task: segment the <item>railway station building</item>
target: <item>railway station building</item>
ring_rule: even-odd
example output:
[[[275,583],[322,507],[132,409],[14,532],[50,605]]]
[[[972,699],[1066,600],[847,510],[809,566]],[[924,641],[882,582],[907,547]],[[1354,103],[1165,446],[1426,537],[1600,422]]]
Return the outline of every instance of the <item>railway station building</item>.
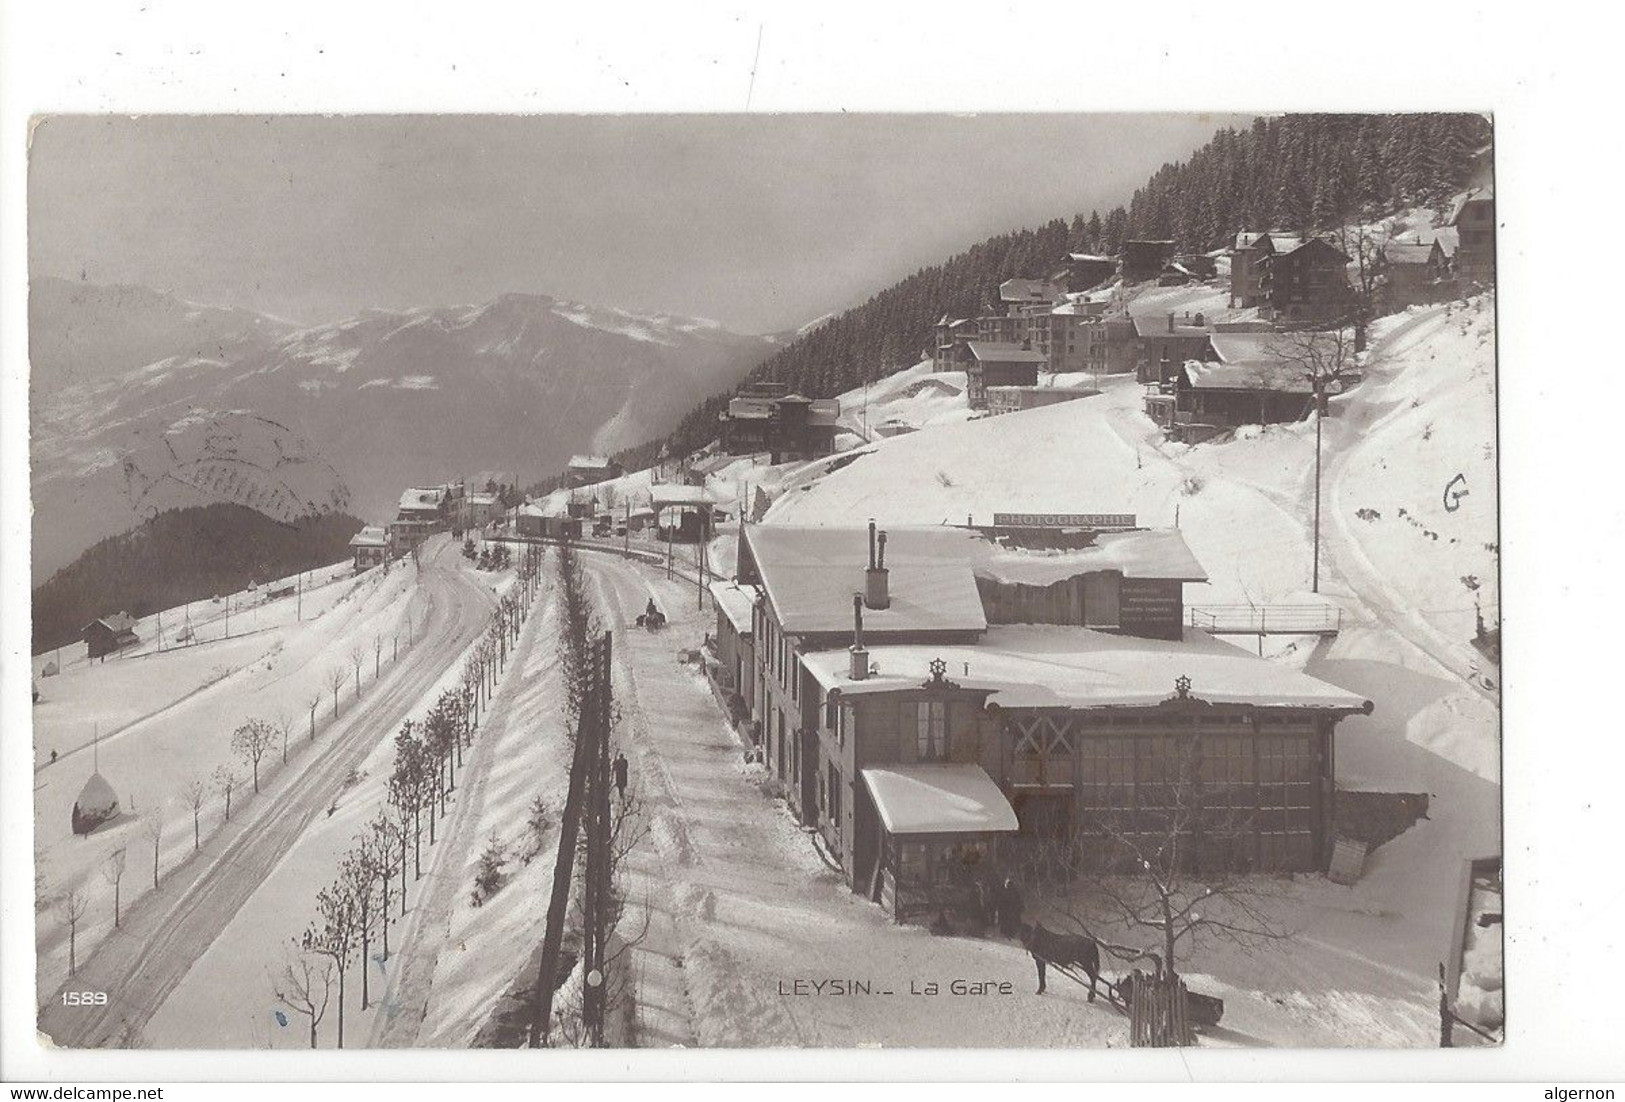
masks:
[[[1033,519],[981,528],[747,525],[740,546],[738,583],[754,596],[747,641],[728,651],[750,656],[752,733],[791,810],[841,865],[850,886],[902,921],[928,921],[946,908],[969,906],[994,876],[1052,876],[1057,860],[1114,854],[1113,841],[1176,831],[1194,867],[1291,872],[1323,871],[1329,858],[1335,793],[1335,726],[1344,715],[1370,712],[1370,702],[1299,671],[1263,659],[1185,622],[1183,588],[1206,578],[1177,530],[1125,527],[1134,517],[1062,517],[1066,539],[1032,540]],[[738,610],[718,623],[721,634],[744,626]]]

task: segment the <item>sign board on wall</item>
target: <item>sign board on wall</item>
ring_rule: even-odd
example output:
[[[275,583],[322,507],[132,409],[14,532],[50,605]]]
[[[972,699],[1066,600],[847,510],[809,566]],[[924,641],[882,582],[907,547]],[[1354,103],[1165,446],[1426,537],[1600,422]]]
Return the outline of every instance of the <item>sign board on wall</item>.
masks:
[[[993,522],[995,527],[1008,528],[1136,528],[1136,514],[1076,513],[1007,513],[995,512]]]

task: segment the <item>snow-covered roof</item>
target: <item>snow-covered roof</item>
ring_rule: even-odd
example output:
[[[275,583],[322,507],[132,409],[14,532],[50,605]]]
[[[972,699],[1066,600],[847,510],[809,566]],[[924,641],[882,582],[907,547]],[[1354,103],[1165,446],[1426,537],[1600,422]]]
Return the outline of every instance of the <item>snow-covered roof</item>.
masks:
[[[1042,353],[1009,343],[970,341],[967,346],[972,355],[979,361],[988,362],[1043,363],[1048,361]]]
[[[702,505],[714,503],[716,497],[703,487],[683,484],[659,484],[651,487],[650,493],[652,505],[657,509],[665,507]]]
[[[1304,245],[1304,239],[1300,235],[1279,231],[1269,231],[1258,236],[1269,238],[1269,242],[1273,250],[1278,253],[1290,252]]]
[[[126,612],[121,612],[98,618],[93,624],[99,624],[116,634],[120,634],[133,631],[136,622],[135,618]]]
[[[1130,578],[1207,582],[1208,576],[1177,529],[1152,529],[1099,533],[1090,547],[1060,551],[995,549],[990,556],[974,565],[975,574],[1002,582],[1045,586],[1087,573],[1115,570]]]
[[[1459,230],[1454,226],[1445,226],[1434,229],[1434,239],[1440,246],[1447,257],[1453,257],[1459,244]]]
[[[703,475],[710,475],[738,461],[740,457],[727,453],[720,453],[715,455],[701,458],[694,461],[688,466],[690,470]]]
[[[1267,234],[1263,231],[1253,232],[1243,231],[1237,234],[1235,239],[1234,248],[1238,250],[1252,248]]]
[[[1469,204],[1480,201],[1493,202],[1493,186],[1469,188],[1456,198],[1447,221],[1448,225],[1452,226],[1456,225],[1462,212]]]
[[[1171,336],[1176,337],[1201,337],[1209,334],[1205,325],[1197,325],[1194,320],[1195,314],[1190,318],[1185,318],[1175,315],[1170,326],[1169,316],[1165,313],[1136,315],[1132,319],[1137,337]]]
[[[1082,253],[1069,253],[1068,258],[1073,261],[1086,262],[1098,262],[1111,263],[1115,264],[1115,258],[1098,254]]]
[[[800,660],[826,693],[835,689],[848,696],[918,689],[931,675],[930,662],[945,660],[949,677],[963,688],[989,691],[989,702],[1007,708],[1069,707],[1075,708],[1156,706],[1175,696],[1177,679],[1189,677],[1189,695],[1208,703],[1366,711],[1365,698],[1189,627],[1181,640],[1156,640],[1060,625],[993,626],[976,644],[942,645],[921,644],[869,646],[872,675],[860,681],[850,678],[850,653],[843,648],[801,654]]]
[[[749,636],[753,629],[753,611],[758,592],[756,587],[735,582],[718,580],[711,583],[709,588],[717,607],[725,616],[736,633],[742,636]]]
[[[867,528],[860,526],[822,527],[817,526],[757,525],[746,528],[746,539],[768,597],[786,633],[847,632],[852,628],[852,594],[864,591],[867,560]],[[888,570],[889,608],[864,610],[865,633],[936,631],[948,632],[981,631],[987,624],[978,589],[966,557],[984,540],[964,529],[916,527],[887,529],[886,565]]]
[[[999,288],[1001,301],[1025,303],[1048,302],[1059,296],[1065,289],[1043,280],[1019,278],[1012,278],[1001,283]]]
[[[437,509],[447,493],[443,487],[433,488],[409,488],[402,493],[398,505],[398,509]]]
[[[468,495],[468,501],[470,505],[494,505],[499,503],[500,499],[498,494],[479,492],[481,493],[473,493]]]
[[[862,775],[886,831],[895,835],[1017,831],[1020,825],[1008,800],[986,771],[977,764],[932,763],[907,765],[897,764],[862,769]]]
[[[1437,243],[1432,241],[1423,243],[1413,241],[1391,240],[1383,246],[1383,258],[1391,264],[1427,264],[1432,258]]]
[[[365,526],[350,539],[349,546],[354,547],[379,547],[388,546],[389,538],[386,528],[379,526]]]
[[[568,465],[571,469],[588,470],[603,470],[609,468],[612,462],[608,457],[597,455],[574,455],[570,460]]]
[[[1311,394],[1314,388],[1301,365],[1270,359],[1257,359],[1220,363],[1211,363],[1192,360],[1184,364],[1186,380],[1197,389],[1232,389]],[[1328,387],[1329,392],[1339,391],[1340,387]]]
[[[1239,363],[1281,359],[1285,354],[1280,335],[1272,331],[1258,332],[1215,332],[1210,337],[1210,345],[1222,363]],[[1283,349],[1281,356],[1276,354],[1276,349]]]

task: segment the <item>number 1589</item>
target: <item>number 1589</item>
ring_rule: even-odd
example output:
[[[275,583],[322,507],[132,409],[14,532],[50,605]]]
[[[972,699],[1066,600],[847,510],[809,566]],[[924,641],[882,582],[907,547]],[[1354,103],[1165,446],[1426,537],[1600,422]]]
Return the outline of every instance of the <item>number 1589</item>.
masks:
[[[96,1006],[107,1005],[109,1000],[107,993],[102,991],[63,991],[62,996],[63,1004],[67,1006]]]

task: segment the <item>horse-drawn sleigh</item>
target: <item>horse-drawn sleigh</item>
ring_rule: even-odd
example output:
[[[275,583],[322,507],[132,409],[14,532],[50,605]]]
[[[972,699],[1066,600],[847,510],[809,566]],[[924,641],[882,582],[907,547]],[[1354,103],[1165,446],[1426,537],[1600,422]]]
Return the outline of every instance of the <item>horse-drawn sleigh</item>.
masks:
[[[1022,943],[1034,960],[1038,976],[1038,995],[1046,991],[1046,969],[1051,968],[1089,990],[1089,1001],[1094,1001],[1098,989],[1102,988],[1107,1001],[1122,1014],[1132,1018],[1137,986],[1147,985],[1146,997],[1150,997],[1153,978],[1142,971],[1132,970],[1114,981],[1101,974],[1099,944],[1092,936],[1062,934],[1035,923],[1021,927]],[[1225,1007],[1222,999],[1186,990],[1186,1012],[1190,1025],[1197,1029],[1217,1027]]]

